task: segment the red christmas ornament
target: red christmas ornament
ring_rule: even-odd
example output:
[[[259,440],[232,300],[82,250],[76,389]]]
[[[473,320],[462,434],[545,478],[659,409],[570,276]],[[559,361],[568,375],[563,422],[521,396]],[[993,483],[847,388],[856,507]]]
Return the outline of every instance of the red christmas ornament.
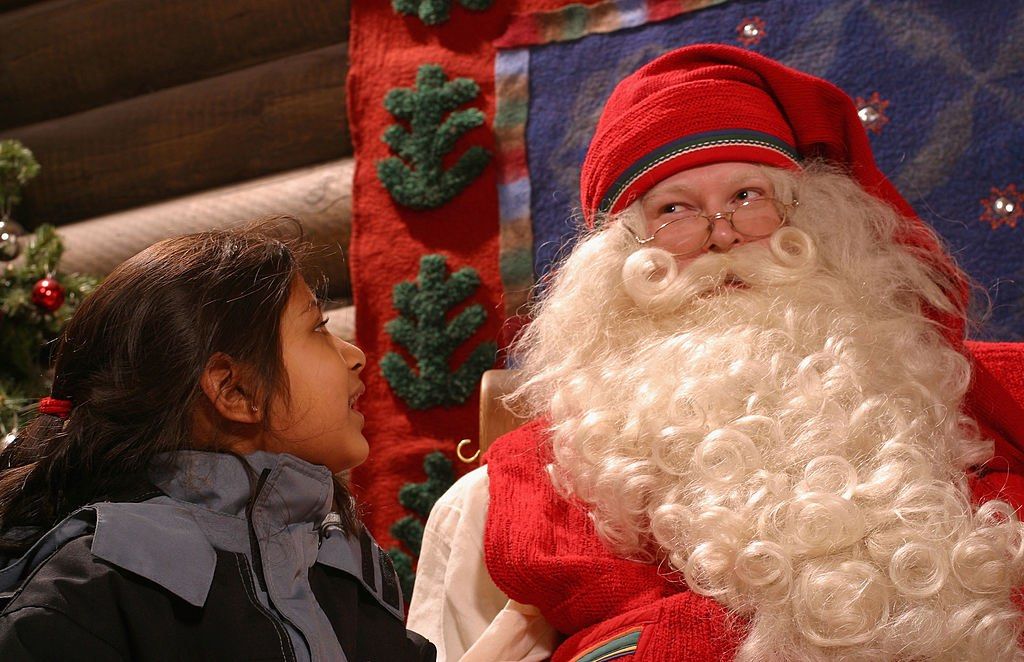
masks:
[[[65,289],[53,276],[47,276],[36,283],[33,288],[31,296],[33,303],[48,312],[52,313],[59,309],[64,302],[65,298]]]

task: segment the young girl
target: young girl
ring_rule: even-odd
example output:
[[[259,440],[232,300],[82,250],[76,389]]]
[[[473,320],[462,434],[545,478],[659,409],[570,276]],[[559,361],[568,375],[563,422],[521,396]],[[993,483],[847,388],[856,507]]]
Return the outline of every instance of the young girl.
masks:
[[[52,395],[40,401],[39,414],[0,455],[0,660],[244,659],[249,660],[434,660],[434,646],[403,627],[401,592],[388,558],[356,520],[347,490],[332,477],[363,462],[368,452],[361,413],[353,407],[362,391],[363,352],[327,332],[320,306],[303,277],[292,243],[275,238],[273,228],[211,232],[162,241],[119,266],[81,306],[58,342]]]

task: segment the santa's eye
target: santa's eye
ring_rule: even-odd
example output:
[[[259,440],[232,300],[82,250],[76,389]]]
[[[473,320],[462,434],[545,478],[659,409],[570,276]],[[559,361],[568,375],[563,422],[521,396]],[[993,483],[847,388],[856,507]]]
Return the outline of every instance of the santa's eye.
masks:
[[[680,214],[693,215],[697,212],[693,207],[684,203],[669,203],[661,206],[659,209],[659,215],[676,215]]]
[[[741,203],[762,199],[766,196],[763,191],[757,188],[743,188],[736,192],[734,199],[737,203]]]

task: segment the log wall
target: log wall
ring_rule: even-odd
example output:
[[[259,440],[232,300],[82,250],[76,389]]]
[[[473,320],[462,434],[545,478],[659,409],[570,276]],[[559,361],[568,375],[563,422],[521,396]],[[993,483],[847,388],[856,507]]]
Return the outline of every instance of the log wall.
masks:
[[[63,226],[57,230],[67,247],[62,262],[63,269],[86,273],[106,273],[144,247],[164,238],[216,228],[227,228],[242,225],[250,221],[285,215],[302,220],[305,238],[318,247],[310,258],[310,265],[328,279],[331,296],[346,299],[350,290],[346,253],[351,231],[351,182],[354,165],[352,159],[344,159],[209,191]]]
[[[350,232],[351,147],[345,105],[349,0],[8,0],[0,0],[0,138],[17,138],[33,150],[43,170],[26,188],[14,218],[30,229],[44,222],[58,225],[67,245],[66,268],[102,275],[121,260],[164,236],[229,225],[253,218],[288,213],[306,221],[332,282],[331,295],[344,299],[350,292],[344,257]]]
[[[0,13],[0,43],[3,47],[0,69],[0,129],[33,124],[297,54],[347,42],[347,3],[337,0],[261,0],[257,2],[177,0],[68,0],[57,2],[35,2],[22,10]]]
[[[40,175],[27,188],[20,214],[36,224],[45,222],[58,224],[342,157],[352,152],[344,113],[347,54],[345,43],[291,56],[201,81],[156,92],[67,117],[4,132],[28,145],[43,166]]]

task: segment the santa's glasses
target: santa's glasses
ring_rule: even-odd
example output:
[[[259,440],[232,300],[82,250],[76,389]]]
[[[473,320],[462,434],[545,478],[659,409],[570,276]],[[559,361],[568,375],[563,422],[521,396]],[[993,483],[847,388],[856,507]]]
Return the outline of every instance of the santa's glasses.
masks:
[[[745,201],[726,210],[709,215],[699,210],[682,211],[655,229],[649,237],[643,238],[633,235],[638,244],[645,245],[657,240],[657,246],[670,247],[673,254],[685,256],[700,252],[709,243],[716,220],[725,219],[738,234],[750,239],[767,237],[787,222],[790,208],[798,207],[798,201],[787,203],[771,198],[759,198],[754,200]]]

